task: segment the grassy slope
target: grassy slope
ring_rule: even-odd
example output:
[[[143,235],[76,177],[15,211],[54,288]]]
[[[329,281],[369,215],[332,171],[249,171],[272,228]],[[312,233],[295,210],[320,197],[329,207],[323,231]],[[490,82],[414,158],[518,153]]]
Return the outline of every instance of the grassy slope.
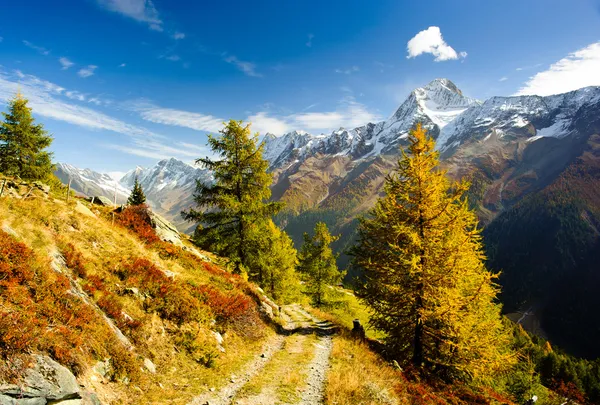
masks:
[[[91,349],[83,359],[84,367],[75,370],[84,384],[97,391],[101,399],[108,402],[117,398],[123,403],[137,403],[162,402],[183,403],[208,388],[220,385],[249,359],[259,353],[264,342],[273,332],[258,318],[255,302],[248,296],[253,288],[243,280],[234,278],[216,266],[203,263],[191,254],[159,244],[147,244],[131,232],[119,226],[111,224],[110,215],[98,208],[92,208],[99,216],[94,218],[76,212],[73,198],[68,204],[64,200],[36,198],[21,200],[3,197],[0,201],[0,226],[17,236],[6,240],[21,242],[33,250],[39,273],[53,275],[49,258],[59,252],[70,249],[70,255],[79,256],[84,270],[66,269],[66,276],[87,291],[92,301],[108,307],[102,298],[109,297],[118,310],[111,313],[116,324],[125,326],[123,331],[135,347],[133,355],[123,359],[133,363],[124,368],[130,372],[103,378],[91,371],[91,366],[108,352]],[[191,291],[190,281],[196,286],[210,286],[218,292],[200,299],[189,294],[190,305],[194,306],[193,319],[186,319],[183,323],[167,306],[172,298],[176,308],[182,305],[174,296],[144,298],[127,293],[126,287],[136,285],[142,292],[149,287],[141,281],[135,285],[135,278],[123,278],[118,276],[138,258],[146,259],[158,269],[173,272],[175,280],[164,284],[173,287],[174,291]],[[230,309],[228,297],[235,299],[241,295],[252,305],[229,319],[219,319],[218,314]],[[101,319],[94,318],[99,330],[87,330],[88,336],[82,336],[83,341],[102,341],[107,332]],[[221,331],[225,339],[225,353],[220,353],[211,330]],[[144,357],[151,359],[156,366],[157,374],[152,374],[142,367]],[[122,317],[123,311],[137,323],[129,328]],[[209,302],[213,297],[224,300],[225,304]],[[0,293],[0,304],[13,305],[4,301],[5,296]],[[78,350],[76,341],[71,349]],[[101,289],[94,288],[99,283],[103,285]],[[47,306],[56,304],[48,300]]]

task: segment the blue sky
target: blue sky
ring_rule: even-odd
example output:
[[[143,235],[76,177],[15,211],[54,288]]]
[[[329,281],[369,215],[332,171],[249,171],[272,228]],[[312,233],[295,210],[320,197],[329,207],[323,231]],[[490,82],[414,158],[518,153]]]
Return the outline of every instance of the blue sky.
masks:
[[[438,76],[452,79],[465,94],[482,99],[495,95],[530,94],[553,94],[588,85],[600,85],[600,2],[595,0],[415,1],[384,0],[372,1],[242,1],[218,2],[163,0],[102,0],[18,1],[0,0],[3,22],[0,26],[0,103],[4,104],[18,89],[29,97],[37,117],[56,138],[52,146],[56,160],[100,171],[120,172],[172,156],[188,161],[207,154],[205,133],[217,131],[222,121],[231,118],[253,121],[254,130],[279,134],[296,129],[319,133],[388,118],[414,87],[422,86]]]

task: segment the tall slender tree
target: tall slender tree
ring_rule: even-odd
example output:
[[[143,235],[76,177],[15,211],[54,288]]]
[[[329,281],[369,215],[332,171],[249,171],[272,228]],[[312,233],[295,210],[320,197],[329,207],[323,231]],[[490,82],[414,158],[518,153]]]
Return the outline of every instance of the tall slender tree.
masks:
[[[444,171],[438,169],[439,154],[434,148],[434,142],[419,124],[410,133],[408,150],[398,162],[397,170],[387,177],[385,185],[385,196],[379,200],[367,218],[360,220],[358,244],[352,249],[353,263],[364,270],[365,282],[358,291],[358,295],[372,310],[371,324],[387,334],[387,342],[401,361],[410,362],[423,371],[434,370],[445,372],[449,376],[467,379],[484,378],[494,371],[509,365],[513,359],[507,347],[508,335],[503,329],[499,306],[495,301],[499,289],[495,282],[497,276],[486,270],[484,263],[485,258],[476,216],[469,208],[465,195],[469,187],[467,182],[450,183]]]
[[[297,299],[300,295],[300,283],[296,271],[296,267],[298,263],[297,252],[291,239],[286,233],[275,225],[271,219],[259,226],[253,227],[254,231],[251,236],[252,244],[256,250],[250,255],[251,261],[249,265],[250,277],[278,302],[289,303]]]
[[[52,154],[46,150],[51,144],[53,139],[44,129],[42,124],[36,124],[33,117],[31,108],[27,106],[28,102],[20,93],[8,102],[8,113],[2,113],[4,120],[0,125],[0,172],[9,175],[16,175],[27,180],[37,180],[45,178],[52,173],[54,167],[51,161]]]
[[[136,176],[134,181],[134,185],[131,193],[127,201],[128,205],[133,206],[137,206],[142,205],[146,203],[146,197],[140,184],[138,180],[138,177]]]
[[[319,222],[315,225],[313,237],[306,233],[304,235],[304,242],[301,248],[299,258],[299,270],[305,277],[308,294],[312,297],[313,303],[317,306],[321,306],[329,300],[327,298],[333,293],[330,287],[336,286],[342,279],[343,273],[339,271],[336,262],[337,255],[333,253],[332,249],[330,245],[337,240],[340,236],[332,236],[324,222]]]
[[[209,146],[220,159],[201,158],[196,161],[199,165],[211,170],[214,176],[214,183],[208,184],[198,180],[194,198],[198,208],[182,213],[185,219],[199,223],[193,237],[199,246],[231,259],[237,273],[243,272],[251,261],[250,255],[256,250],[250,237],[253,227],[267,220],[281,209],[282,204],[268,201],[271,195],[272,174],[267,173],[268,163],[263,157],[263,145],[258,143],[258,134],[252,136],[249,125],[244,125],[242,121],[230,120],[220,132],[220,136],[209,135]]]

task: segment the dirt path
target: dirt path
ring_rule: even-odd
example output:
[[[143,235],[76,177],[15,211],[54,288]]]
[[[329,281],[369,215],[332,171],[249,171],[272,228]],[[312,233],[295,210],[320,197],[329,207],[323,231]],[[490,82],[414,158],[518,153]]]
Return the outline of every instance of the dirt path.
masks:
[[[232,378],[232,382],[215,392],[208,392],[191,400],[190,405],[273,405],[277,404],[314,405],[322,405],[332,345],[332,335],[335,331],[333,325],[315,318],[299,305],[282,306],[283,334],[277,336],[267,344],[263,355],[247,364],[236,378]]]

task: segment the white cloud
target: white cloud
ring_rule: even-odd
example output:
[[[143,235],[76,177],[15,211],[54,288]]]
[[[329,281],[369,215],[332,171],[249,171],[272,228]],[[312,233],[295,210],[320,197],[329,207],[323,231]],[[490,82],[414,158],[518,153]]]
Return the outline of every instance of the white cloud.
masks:
[[[184,127],[200,131],[215,132],[222,128],[223,120],[210,115],[203,114],[169,108],[163,108],[146,101],[141,101],[130,103],[128,107],[133,110],[139,112],[141,117],[145,120],[155,123]]]
[[[379,114],[369,111],[366,106],[358,102],[352,96],[347,96],[340,101],[336,109],[331,111],[313,112],[306,112],[307,108],[302,112],[290,114],[273,114],[267,111],[260,111],[250,115],[245,119],[252,124],[252,130],[264,134],[268,132],[279,135],[295,130],[303,130],[317,132],[328,132],[342,127],[349,128],[357,127],[367,123],[380,121],[382,118]],[[143,119],[151,122],[188,128],[195,130],[215,133],[222,129],[224,120],[213,116],[194,112],[159,107],[147,101],[139,101],[128,104],[126,108],[138,112]],[[312,104],[309,108],[316,106]]]
[[[351,74],[360,71],[360,68],[356,65],[346,69],[335,69],[335,72],[338,73],[350,75]]]
[[[181,60],[180,56],[176,55],[171,55],[164,58],[170,61],[175,61],[173,62]]]
[[[160,18],[159,14],[151,0],[97,0],[98,4],[111,11],[116,12],[140,22],[148,24],[149,28],[156,31],[163,31],[163,22]]]
[[[267,112],[259,112],[250,116],[246,119],[253,124],[252,125],[251,128],[253,132],[258,132],[261,134],[271,133],[276,135],[280,135],[289,132],[294,129],[289,125],[291,124],[284,119],[274,117],[270,117]]]
[[[89,65],[85,68],[83,68],[78,71],[78,75],[83,78],[86,78],[91,76],[94,75],[95,71],[97,68],[97,66],[93,65]]]
[[[80,101],[85,101],[86,99],[85,95],[77,91],[65,91],[64,94],[68,98]]]
[[[504,76],[500,78],[499,81],[502,82],[507,81],[508,79],[508,77]]]
[[[262,77],[262,74],[256,72],[256,65],[253,63],[239,60],[236,56],[232,55],[223,55],[223,60],[228,63],[232,64],[237,67],[240,71],[244,72],[247,76],[256,77]]]
[[[29,101],[29,105],[37,115],[67,123],[91,130],[104,130],[126,135],[130,145],[114,144],[104,146],[134,155],[160,159],[172,157],[183,159],[195,158],[208,150],[200,146],[173,141],[146,128],[130,124],[90,108],[65,102],[55,96],[69,97],[78,100],[83,97],[82,93],[67,90],[60,86],[31,75],[17,71],[12,75],[7,74],[0,70],[0,102],[8,102],[19,90]],[[88,102],[96,104],[96,101],[107,103],[99,98],[89,98]]]
[[[544,96],[563,93],[589,86],[600,86],[600,42],[596,42],[572,53],[552,65],[545,71],[539,72],[530,78],[518,91],[515,95],[535,95]]]
[[[421,31],[408,41],[407,46],[408,55],[407,58],[413,58],[425,53],[429,53],[436,57],[434,61],[438,62],[442,61],[459,59],[459,57],[464,58],[468,55],[465,51],[458,53],[444,41],[439,27],[432,26],[425,30]]]
[[[74,63],[67,58],[65,57],[60,57],[59,60],[59,62],[62,66],[62,70],[66,70],[70,68],[70,67],[74,65]]]
[[[126,63],[122,63],[117,67],[121,68],[126,67]]]
[[[314,38],[314,34],[310,33],[309,35],[308,33],[308,39],[305,45],[308,47],[312,47],[312,41]]]
[[[39,46],[36,45],[26,40],[24,40],[22,41],[24,45],[34,50],[45,56],[49,55],[50,53],[50,51],[43,47]]]
[[[266,112],[259,112],[248,117],[247,120],[253,124],[252,128],[263,134],[270,132],[276,135],[280,135],[293,130],[305,130],[309,132],[329,132],[337,129],[341,127],[348,128],[354,128],[365,124],[369,122],[376,122],[382,119],[381,115],[369,111],[366,106],[358,102],[353,97],[349,96],[341,100],[336,109],[332,111],[314,112],[303,112],[280,116],[273,116]]]
[[[184,34],[186,33],[179,32],[175,32],[174,34],[173,32],[172,38],[176,40],[184,39],[186,35]]]

